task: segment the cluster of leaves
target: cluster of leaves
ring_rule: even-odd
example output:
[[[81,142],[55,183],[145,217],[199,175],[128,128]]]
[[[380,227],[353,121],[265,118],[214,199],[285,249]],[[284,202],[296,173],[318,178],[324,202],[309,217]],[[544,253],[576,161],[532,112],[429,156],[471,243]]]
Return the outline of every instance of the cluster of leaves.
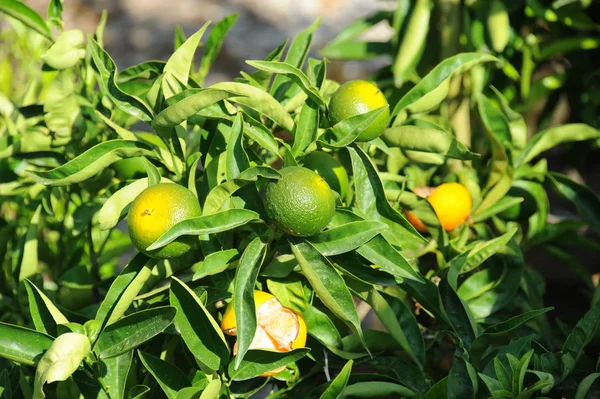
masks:
[[[51,0],[46,21],[17,0],[0,0],[0,10],[12,17],[5,39],[12,45],[2,78],[3,93],[0,97],[0,194],[2,198],[0,300],[0,393],[3,397],[190,398],[249,397],[261,389],[272,397],[420,397],[437,398],[567,396],[593,395],[599,371],[596,336],[600,319],[598,288],[584,317],[572,327],[563,323],[555,328],[543,306],[544,279],[524,264],[523,251],[527,246],[556,244],[581,226],[600,231],[600,201],[595,193],[565,176],[548,171],[541,154],[560,143],[599,139],[600,132],[582,123],[553,127],[528,138],[525,121],[502,93],[482,80],[452,94],[455,80],[490,74],[504,61],[484,52],[461,53],[443,60],[411,85],[390,93],[393,119],[382,137],[364,144],[354,140],[382,112],[382,108],[330,125],[327,116],[328,100],[339,84],[327,78],[327,62],[307,57],[318,21],[260,61],[247,61],[256,70],[232,81],[203,87],[203,82],[236,16],[224,18],[209,31],[199,67],[193,61],[208,24],[187,39],[177,30],[173,55],[166,61],[149,61],[118,71],[102,42],[105,17],[87,41],[79,30],[62,31],[60,0]],[[267,222],[259,191],[267,182],[280,178],[277,168],[301,164],[304,156],[317,148],[337,155],[351,176],[351,190],[339,201],[336,213],[327,230],[304,239],[283,235]],[[166,179],[187,186],[198,198],[203,214],[175,225],[148,248],[157,249],[183,236],[197,237],[197,248],[179,258],[158,260],[131,253],[129,239],[119,227],[132,201],[144,188]],[[308,347],[284,353],[249,349],[256,325],[253,290],[269,290],[284,305],[302,314],[308,327]],[[430,205],[410,191],[413,187],[455,180],[467,186],[475,203],[469,222],[450,233],[444,231]],[[582,220],[547,224],[549,185],[576,204]],[[217,327],[224,304],[232,298],[236,303],[238,353],[232,357],[231,342]],[[426,224],[430,234],[422,237],[401,214],[409,208]],[[117,163],[136,159],[144,177],[119,175]],[[359,310],[366,306],[383,329],[367,329]],[[270,379],[258,376],[285,364],[287,370]],[[21,75],[18,86],[4,82],[6,77]]]

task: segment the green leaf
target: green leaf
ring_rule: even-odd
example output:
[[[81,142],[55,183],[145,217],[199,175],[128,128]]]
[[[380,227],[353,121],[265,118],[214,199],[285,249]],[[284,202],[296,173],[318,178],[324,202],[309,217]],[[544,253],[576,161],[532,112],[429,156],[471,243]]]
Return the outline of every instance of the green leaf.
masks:
[[[233,194],[243,187],[251,183],[258,181],[260,177],[270,179],[278,179],[282,176],[274,169],[266,166],[255,166],[247,169],[239,174],[237,178],[223,183],[213,188],[208,194],[203,207],[203,214],[205,216],[214,214],[220,210]]]
[[[192,280],[195,281],[204,278],[204,277],[217,274],[223,271],[233,262],[239,258],[239,251],[236,249],[229,249],[210,253],[206,256],[204,260],[200,262],[194,275]]]
[[[25,279],[25,285],[29,302],[29,308],[34,325],[37,331],[53,336],[57,336],[57,325],[68,323],[69,321],[42,291],[29,280]]]
[[[461,274],[470,272],[482,264],[493,255],[506,248],[507,244],[516,233],[518,228],[512,228],[506,233],[493,239],[486,241],[480,241],[470,249],[465,259],[456,258],[450,261],[450,267],[453,268],[453,262],[458,261],[459,270],[457,271]]]
[[[595,336],[596,332],[600,326],[600,302],[597,302],[577,323],[572,332],[570,333],[565,342],[562,349],[563,356],[566,354],[571,355],[575,362],[578,362],[583,354],[585,346],[589,344]]]
[[[479,363],[485,353],[492,345],[496,347],[507,344],[514,338],[513,334],[514,330],[533,319],[538,317],[555,308],[548,306],[547,308],[532,310],[511,318],[502,322],[489,327],[478,337],[474,341],[471,347],[470,356],[471,362],[475,368],[479,368]]]
[[[153,151],[145,145],[137,141],[117,140],[110,140],[105,142],[98,144],[84,152],[75,158],[56,168],[48,171],[33,172],[29,172],[32,177],[39,183],[46,185],[57,186],[62,186],[81,182],[90,178],[104,170],[108,166],[117,161],[122,159],[140,156],[156,157]]]
[[[43,389],[43,385],[57,381],[65,381],[75,372],[84,358],[87,357],[91,350],[91,345],[87,336],[82,334],[74,333],[66,333],[55,339],[50,347],[44,354],[37,365],[33,390],[33,399],[37,399],[46,398]]]
[[[329,316],[317,308],[311,305],[309,305],[304,309],[303,316],[307,325],[308,333],[328,348],[340,349],[342,346],[342,339],[338,330]]]
[[[405,397],[409,398],[418,396],[414,392],[402,385],[383,381],[367,381],[363,382],[360,382],[349,385],[344,389],[342,397],[363,397],[367,398],[370,397],[374,398],[391,397],[395,395],[399,397]]]
[[[118,87],[116,80],[118,73],[115,63],[105,50],[103,50],[97,42],[89,36],[88,41],[88,49],[92,56],[94,63],[100,74],[99,84],[103,92],[123,111],[145,122],[151,122],[153,116],[153,112],[149,106],[141,99],[125,92]]]
[[[386,54],[391,53],[393,49],[390,43],[378,42],[352,41],[347,41],[333,44],[330,42],[321,50],[321,54],[329,59],[350,60],[367,60]]]
[[[244,171],[250,167],[250,162],[243,145],[243,130],[244,120],[242,112],[238,112],[229,133],[229,137],[227,138],[226,153],[226,180],[232,180],[239,177],[240,173]]]
[[[410,73],[412,73],[420,60],[426,43],[430,24],[431,9],[434,3],[430,0],[417,0],[411,12],[406,29],[403,33],[396,57],[392,66],[392,70],[394,78],[394,83],[396,87],[401,87],[406,80]]]
[[[143,178],[137,180],[134,182],[125,186],[114,193],[106,200],[99,212],[98,218],[99,222],[99,228],[102,230],[107,230],[111,229],[117,225],[119,221],[123,219],[127,214],[130,205],[137,196],[149,186],[148,178]],[[161,178],[161,183],[173,182],[166,178]]]
[[[142,351],[138,350],[137,352],[140,359],[144,366],[156,380],[159,384],[167,398],[172,399],[176,399],[177,395],[177,392],[183,388],[190,386],[189,380],[181,370],[170,363],[166,361]]]
[[[112,397],[117,398],[125,398],[125,391],[127,383],[127,379],[133,360],[133,351],[129,351],[118,356],[107,359],[103,359],[102,362],[106,372],[101,378],[103,385],[107,387],[108,394]]]
[[[214,85],[209,88],[213,89],[226,91],[235,94],[236,97],[229,98],[230,101],[239,103],[253,109],[262,114],[290,132],[294,131],[294,122],[289,114],[277,100],[268,93],[260,89],[246,84],[233,82],[222,82]]]
[[[100,304],[95,319],[103,322],[108,326],[120,319],[124,314],[141,290],[153,271],[157,262],[155,259],[150,259],[142,254],[137,254],[122,271],[112,283],[104,299]]]
[[[356,115],[345,119],[337,123],[329,129],[321,139],[321,141],[332,147],[345,147],[354,142],[360,134],[374,123],[380,115],[390,107],[386,105],[361,114]]]
[[[245,249],[240,259],[236,272],[234,283],[234,287],[233,300],[235,304],[234,311],[236,323],[238,350],[235,361],[235,369],[238,370],[242,364],[245,356],[255,335],[257,323],[256,314],[256,308],[254,298],[254,293],[256,281],[262,263],[266,254],[266,244],[257,236]]]
[[[298,68],[286,62],[272,61],[246,61],[246,63],[255,68],[263,71],[280,75],[284,75],[288,77],[302,89],[310,99],[314,101],[319,107],[325,107],[325,101],[316,87],[314,87],[306,75]]]
[[[206,42],[205,49],[198,72],[196,76],[199,84],[203,85],[204,81],[222,46],[224,40],[230,30],[236,22],[238,18],[238,14],[233,14],[228,16],[227,16],[217,23],[211,30]]]
[[[500,199],[497,203],[488,208],[484,211],[479,213],[472,218],[473,222],[476,223],[484,222],[491,217],[496,215],[504,211],[520,204],[525,200],[521,197],[515,197],[505,196]]]
[[[536,59],[542,61],[559,54],[564,55],[574,51],[585,50],[589,50],[597,48],[600,46],[600,38],[596,37],[557,37],[559,38],[554,38],[546,44],[541,46],[538,54],[536,54]]]
[[[455,399],[464,399],[473,398],[477,395],[478,387],[477,374],[472,365],[461,357],[455,357],[454,362],[447,379],[447,386],[448,398]]]
[[[86,51],[83,47],[85,43],[85,38],[83,32],[78,29],[73,29],[61,33],[53,44],[45,53],[41,55],[41,59],[48,65],[57,70],[70,68],[76,65],[79,61],[85,57]]]
[[[118,80],[119,83],[126,82],[139,79],[155,79],[163,73],[164,69],[166,63],[163,61],[153,60],[151,61],[145,61],[138,64],[129,67],[124,69],[119,73]]]
[[[351,295],[344,281],[327,258],[320,254],[311,244],[306,241],[288,238],[292,251],[298,262],[303,273],[324,305],[334,313],[338,317],[349,325],[358,335],[362,337],[362,332],[358,315]]]
[[[370,305],[375,313],[386,329],[399,344],[413,361],[422,369],[425,365],[425,347],[422,335],[414,315],[404,302],[396,298],[381,292],[374,288],[364,285],[357,294]],[[357,289],[359,284],[354,284],[353,289]]]
[[[439,154],[445,157],[464,160],[473,160],[478,159],[480,155],[472,152],[463,144],[450,134],[440,130],[407,125],[403,126],[393,127],[385,130],[382,137],[388,145],[399,147],[404,150],[416,151],[435,154]]]
[[[320,24],[320,18],[317,18],[309,27],[297,35],[292,42],[288,50],[285,58],[285,62],[293,66],[301,69],[304,63],[310,48],[312,41],[313,33],[316,31]],[[285,93],[279,89],[290,79],[284,76],[279,75],[274,78],[271,88],[269,92],[279,100],[283,98]]]
[[[298,121],[296,124],[294,134],[294,141],[292,147],[292,154],[296,157],[301,156],[310,145],[314,142],[317,137],[317,130],[319,125],[320,115],[319,109],[317,104],[311,100],[307,100],[301,108]]]
[[[166,100],[181,91],[181,84],[187,85],[190,72],[193,62],[195,52],[205,31],[210,24],[209,20],[195,33],[186,40],[169,58],[164,68],[164,77],[162,83],[162,90]]]
[[[344,394],[345,394],[344,390],[348,383],[353,364],[353,360],[349,360],[344,366],[340,372],[329,384],[326,389],[320,397],[320,399],[340,399],[345,397]]]
[[[199,399],[218,399],[220,396],[220,392],[222,385],[221,380],[217,378],[216,378],[211,381],[203,391]]]
[[[578,386],[575,394],[574,399],[585,399],[587,394],[589,390],[592,386],[595,381],[600,377],[600,373],[592,373],[581,380]]]
[[[172,322],[175,317],[176,309],[170,306],[163,306],[132,313],[107,327],[101,332],[94,346],[94,351],[98,354],[100,358],[108,358],[117,356],[133,349],[157,335],[167,328]]]
[[[271,292],[284,307],[289,308],[298,313],[302,314],[308,305],[304,297],[304,290],[301,279],[296,275],[284,279],[278,280],[269,279],[266,281],[269,292]]]
[[[341,225],[327,230],[310,237],[309,241],[319,252],[325,256],[330,256],[337,255],[355,250],[369,241],[375,236],[387,228],[386,224],[375,221],[357,221],[346,223]]]
[[[29,226],[23,238],[22,251],[19,257],[18,264],[18,270],[19,282],[38,273],[39,264],[38,253],[38,240],[41,210],[42,206],[39,204],[31,218]]]
[[[24,365],[34,366],[45,351],[51,347],[53,338],[45,334],[29,329],[13,325],[0,322],[0,357],[11,360]]]
[[[167,107],[161,110],[152,121],[152,125],[155,131],[163,137],[168,137],[172,129],[198,113],[204,109],[227,98],[234,96],[235,94],[225,90],[219,90],[210,88],[206,89],[199,89],[193,88],[184,91],[171,98]]]
[[[552,184],[559,194],[571,201],[576,207],[583,220],[595,231],[600,232],[600,196],[596,193],[586,186],[575,182],[564,175],[554,172],[550,172],[547,176]]]
[[[14,0],[0,0],[0,11],[18,20],[27,26],[51,41],[53,40],[50,29],[41,16],[20,1]]]
[[[477,338],[478,334],[477,326],[474,321],[472,316],[468,308],[450,285],[447,278],[443,278],[439,284],[439,288],[441,300],[450,324],[457,335],[460,339],[466,349],[469,350],[473,341]]]
[[[179,330],[186,345],[198,360],[207,367],[213,370],[219,370],[226,364],[229,358],[229,350],[223,334],[217,323],[197,296],[188,286],[177,278],[173,277],[170,289],[170,302],[177,310],[177,314],[175,318],[175,323]]]
[[[468,70],[472,67],[481,63],[498,61],[497,58],[487,54],[479,53],[460,53],[443,61],[439,64],[407,93],[401,98],[392,111],[392,116],[397,115],[405,110],[415,113],[428,111],[436,107],[447,95],[449,87],[449,82],[452,77]],[[394,126],[398,125],[407,118],[405,117],[395,119]]]
[[[187,235],[199,236],[198,235],[219,233],[225,231],[231,230],[248,223],[257,220],[259,215],[256,212],[244,209],[232,209],[218,212],[212,215],[201,216],[185,220],[176,224],[159,237],[158,239],[147,248],[147,251],[152,251],[161,248],[182,236]]]
[[[391,244],[416,245],[425,241],[410,223],[401,215],[391,207],[385,196],[383,185],[375,167],[367,154],[358,147],[349,147],[348,150],[350,154],[353,174],[354,189],[356,197],[355,205],[366,218],[383,222],[387,224],[389,228],[383,232],[383,235]]]
[[[233,362],[229,363],[228,374],[233,381],[241,381],[251,379],[259,376],[264,373],[268,372],[296,361],[305,356],[310,350],[306,348],[302,348],[293,350],[289,352],[279,352],[259,350],[248,350],[244,358],[236,369]]]
[[[429,385],[425,378],[425,375],[420,368],[402,357],[393,355],[391,356],[379,356],[367,363],[373,366],[378,373],[390,377],[395,381],[399,382],[414,392],[423,393],[427,392]]]
[[[600,138],[600,130],[595,129],[585,124],[566,124],[559,126],[550,128],[540,132],[534,136],[524,149],[519,158],[515,162],[516,166],[524,165],[542,153],[560,144],[571,142],[590,140]]]

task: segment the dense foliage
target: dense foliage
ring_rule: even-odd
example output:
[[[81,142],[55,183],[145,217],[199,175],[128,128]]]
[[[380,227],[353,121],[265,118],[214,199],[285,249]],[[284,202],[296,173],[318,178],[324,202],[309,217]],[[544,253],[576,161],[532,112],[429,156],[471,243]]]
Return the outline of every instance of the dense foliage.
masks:
[[[597,32],[597,25],[584,14],[588,2],[557,1],[550,7],[536,0],[521,2],[484,1],[438,2],[432,12],[430,0],[399,1],[395,12],[383,12],[349,26],[323,50],[330,57],[355,58],[392,53],[394,61],[374,78],[391,104],[331,124],[328,101],[340,84],[327,78],[327,61],[308,57],[317,22],[261,59],[246,61],[253,70],[232,81],[205,87],[203,83],[236,16],[231,16],[186,38],[180,30],[175,33],[174,51],[167,61],[148,61],[119,71],[103,45],[105,14],[94,35],[62,30],[62,0],[51,0],[46,20],[18,0],[0,0],[0,10],[7,15],[0,44],[0,398],[215,398],[248,397],[259,391],[269,398],[407,397],[448,398],[594,397],[600,394],[600,339],[600,292],[585,268],[573,263],[591,303],[574,324],[555,319],[543,302],[545,279],[523,259],[532,247],[547,247],[566,260],[572,247],[599,248],[592,236],[580,232],[600,232],[600,197],[588,187],[548,168],[545,153],[559,144],[599,141],[594,104],[570,97],[586,123],[555,124],[553,101],[543,101],[543,112],[529,112],[572,76],[532,79],[535,67],[564,53],[596,46],[597,40],[572,31]],[[335,155],[350,176],[348,190],[336,199],[336,213],[325,230],[305,238],[286,234],[271,224],[263,203],[264,186],[281,179],[278,169],[303,164],[305,156],[317,150]],[[197,197],[202,213],[174,225],[147,248],[148,254],[178,240],[190,240],[195,248],[180,256],[159,260],[134,250],[124,223],[133,200],[144,190],[163,181],[185,186]],[[304,317],[308,331],[306,347],[281,352],[250,349],[257,326],[254,290],[270,291],[281,304]],[[465,224],[446,232],[429,202],[414,191],[458,181],[468,189],[473,206]],[[442,31],[459,27],[464,30],[441,33],[456,45],[429,46],[431,15],[461,18],[461,24],[441,24]],[[580,217],[548,223],[551,191],[573,203]],[[386,19],[395,31],[390,43],[357,43],[358,34]],[[356,139],[387,111],[392,117],[382,136],[363,143]],[[229,301],[234,300],[237,338],[226,337],[218,326]],[[419,233],[404,217],[409,210],[425,224],[428,233]],[[559,37],[545,46],[540,24]],[[284,365],[284,371],[270,378],[261,375]],[[194,56],[201,42],[203,54],[198,66]]]

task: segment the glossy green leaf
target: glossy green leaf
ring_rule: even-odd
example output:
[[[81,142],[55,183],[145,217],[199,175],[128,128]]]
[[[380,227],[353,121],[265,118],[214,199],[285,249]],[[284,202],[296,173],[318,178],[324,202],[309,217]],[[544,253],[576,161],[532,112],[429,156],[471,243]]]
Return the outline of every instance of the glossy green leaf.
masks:
[[[278,179],[282,176],[274,169],[266,166],[255,166],[247,169],[240,173],[236,179],[225,182],[213,188],[208,194],[203,207],[203,214],[205,216],[214,214],[220,210],[233,194],[243,187],[251,183],[258,181],[259,178],[274,179]]]
[[[284,307],[291,309],[300,314],[302,314],[308,305],[304,296],[304,289],[301,278],[295,276],[289,276],[288,278],[275,280],[270,278],[266,281],[269,292],[273,294]]]
[[[338,330],[328,315],[312,305],[309,305],[304,309],[303,316],[307,325],[308,333],[310,335],[329,348],[333,348],[340,349],[342,346],[342,339]]]
[[[235,261],[239,258],[239,251],[236,249],[229,249],[210,253],[206,256],[204,260],[200,262],[193,277],[193,281],[204,278],[204,277],[220,273],[227,268],[229,264]]]
[[[243,115],[241,112],[237,114],[229,133],[229,137],[227,138],[226,153],[226,180],[232,180],[239,177],[240,173],[249,168],[250,164],[248,157],[243,145],[243,128],[244,120]]]
[[[414,364],[402,357],[393,355],[389,356],[381,355],[368,362],[368,364],[374,367],[379,374],[387,376],[400,383],[415,393],[423,393],[427,392],[429,385],[425,378],[425,375],[418,365]]]
[[[302,106],[300,112],[298,121],[295,127],[294,136],[294,141],[292,147],[292,154],[296,157],[302,155],[307,148],[314,142],[317,137],[317,130],[319,125],[320,115],[318,106],[313,100],[307,100]]]
[[[488,219],[493,216],[498,215],[498,214],[522,203],[525,200],[521,197],[514,197],[506,196],[501,198],[497,203],[488,208],[484,211],[479,213],[472,218],[473,222],[476,223],[482,222]]]
[[[375,236],[387,228],[386,224],[375,221],[357,221],[344,224],[334,227],[310,237],[309,241],[319,252],[325,256],[331,256],[349,252],[360,247],[369,241]]]
[[[595,336],[596,332],[600,326],[600,302],[597,302],[577,323],[572,331],[567,338],[562,349],[563,356],[566,354],[571,355],[575,362],[579,361],[583,353],[585,348],[592,340]]]
[[[153,113],[149,106],[144,101],[137,97],[129,94],[120,89],[116,82],[118,72],[115,63],[105,50],[104,51],[94,39],[90,37],[88,40],[88,47],[95,65],[100,74],[99,83],[104,93],[109,96],[112,101],[121,109],[127,113],[139,119],[150,123],[153,117]]]
[[[242,254],[236,272],[234,283],[233,301],[235,302],[234,311],[237,328],[238,346],[238,350],[235,361],[235,370],[239,369],[255,335],[257,323],[256,308],[254,298],[254,293],[256,281],[263,261],[266,254],[266,245],[258,236],[248,245]]]
[[[22,251],[19,255],[18,262],[18,271],[19,281],[32,276],[39,272],[38,240],[40,224],[41,212],[42,205],[38,205],[35,211],[31,217],[30,223],[26,232],[22,238]]]
[[[260,89],[246,84],[233,82],[222,82],[211,86],[210,89],[220,90],[235,94],[229,100],[251,108],[264,115],[290,132],[294,130],[294,122],[290,115],[282,106],[279,102],[268,93]]]
[[[343,392],[343,397],[352,397],[375,398],[389,397],[396,396],[405,398],[418,397],[414,392],[402,385],[389,382],[379,381],[366,381],[347,385]]]
[[[447,381],[447,388],[448,398],[457,399],[462,399],[475,398],[478,391],[478,383],[477,374],[475,370],[468,361],[465,360],[461,357],[455,357],[453,366],[449,373]]]
[[[133,66],[123,69],[119,74],[118,78],[118,82],[127,82],[132,80],[141,79],[152,79],[156,78],[162,74],[166,63],[163,61],[153,60],[151,61],[145,61]]]
[[[32,320],[37,331],[53,336],[57,336],[57,324],[64,324],[70,322],[62,313],[40,289],[28,279],[24,279],[25,286],[29,302],[29,308]]]
[[[39,361],[36,370],[33,392],[33,399],[37,399],[46,398],[42,387],[47,383],[51,383],[57,381],[64,381],[70,377],[77,369],[84,358],[87,357],[91,350],[91,345],[87,336],[76,333],[66,333],[55,339],[52,344]]]
[[[290,244],[292,251],[298,262],[303,273],[323,303],[338,317],[345,322],[360,336],[362,335],[359,318],[351,295],[344,281],[327,258],[320,254],[311,244],[306,241],[295,239],[290,239]]]
[[[170,306],[165,306],[140,311],[131,314],[121,319],[102,330],[94,347],[94,351],[98,354],[100,358],[108,358],[120,355],[133,349],[157,335],[167,328],[172,322],[175,317],[176,309]]]
[[[515,227],[499,237],[486,241],[479,242],[471,248],[464,262],[460,268],[458,273],[466,273],[471,271],[479,266],[492,256],[505,248],[512,237],[516,234],[517,230]]]
[[[107,230],[111,229],[117,225],[119,221],[123,219],[127,214],[130,205],[137,196],[149,186],[148,178],[142,178],[125,186],[114,193],[106,200],[99,212],[99,226],[101,230]],[[161,183],[167,183],[172,181],[166,178],[161,178]]]
[[[122,271],[112,283],[104,299],[100,304],[95,319],[104,322],[107,326],[115,322],[121,318],[139,293],[152,273],[157,261],[149,258],[142,254],[137,254]]]
[[[471,347],[470,355],[471,361],[474,367],[478,367],[481,359],[484,353],[491,345],[498,346],[508,344],[513,337],[514,330],[533,319],[538,317],[555,308],[551,307],[547,307],[547,308],[532,310],[506,320],[500,323],[488,327],[480,336],[476,338]]]
[[[413,8],[400,44],[398,50],[396,57],[392,66],[392,70],[394,78],[394,83],[396,87],[401,87],[407,79],[419,62],[425,46],[430,23],[431,9],[433,6],[432,0],[417,0]]]
[[[177,367],[166,361],[142,351],[138,350],[137,352],[140,359],[144,366],[156,380],[159,384],[167,398],[172,399],[176,399],[178,391],[185,387],[190,386],[190,382],[183,372]]]
[[[393,127],[385,130],[382,138],[386,141],[388,145],[399,147],[404,150],[416,151],[435,154],[439,154],[445,157],[464,160],[472,160],[480,158],[479,154],[473,153],[463,144],[450,134],[440,130],[407,125],[403,126]]]
[[[170,302],[177,310],[177,314],[175,318],[175,323],[179,330],[186,345],[196,358],[205,366],[213,370],[219,370],[226,364],[229,359],[229,350],[223,334],[217,323],[198,297],[187,285],[177,278],[173,277],[170,289]]]
[[[393,50],[392,46],[388,43],[382,42],[346,41],[333,44],[330,43],[321,50],[321,54],[327,58],[345,60],[366,60],[380,56],[383,54],[390,54]]]
[[[468,308],[450,285],[447,278],[443,278],[439,284],[439,288],[441,300],[450,324],[455,332],[462,342],[465,348],[469,350],[473,341],[478,337],[478,329]]]
[[[49,40],[53,40],[50,29],[41,16],[20,1],[14,0],[0,0],[0,11],[20,21],[27,26],[40,34]]]
[[[33,366],[38,362],[42,355],[52,344],[53,338],[45,334],[29,329],[13,325],[0,322],[0,357],[11,360],[24,365]]]
[[[257,350],[249,350],[244,357],[239,366],[236,369],[233,362],[229,363],[228,374],[233,381],[242,381],[257,377],[262,374],[268,372],[296,361],[307,355],[310,349],[303,348],[293,350],[289,352],[280,352]]]
[[[224,40],[229,32],[236,22],[238,18],[238,14],[233,14],[225,17],[212,28],[206,42],[205,49],[198,72],[196,77],[200,85],[203,85],[205,79],[209,71],[221,49]]]
[[[196,236],[204,234],[212,234],[230,230],[248,223],[252,221],[258,220],[258,215],[256,212],[244,209],[233,209],[218,212],[214,214],[192,218],[178,223],[169,229],[147,248],[148,251],[156,250],[172,242],[178,238],[185,235],[191,235]]]
[[[585,399],[587,394],[589,390],[596,380],[600,377],[600,373],[592,373],[581,380],[578,386],[575,394],[574,399]]]
[[[321,139],[324,142],[329,146],[336,147],[345,147],[354,142],[357,138],[364,130],[368,129],[371,124],[375,122],[378,117],[388,109],[388,106],[383,106],[358,115],[352,116],[337,123],[329,129]]]
[[[133,351],[128,351],[118,356],[102,360],[103,366],[107,372],[101,377],[103,385],[107,387],[108,394],[112,397],[117,398],[124,398],[127,384],[127,378],[133,362]]]
[[[164,77],[162,83],[162,91],[165,98],[169,98],[181,91],[181,84],[186,85],[188,82],[190,71],[192,67],[195,52],[205,31],[210,24],[209,20],[196,32],[185,41],[169,58],[164,68]]]
[[[353,360],[349,360],[344,366],[338,375],[330,382],[325,391],[321,394],[320,399],[340,399],[345,397],[344,394],[345,394],[344,389],[345,389],[349,379],[353,364]]]
[[[416,85],[407,93],[401,98],[392,111],[393,117],[406,109],[412,113],[423,112],[435,108],[447,95],[449,87],[449,80],[455,75],[469,70],[472,66],[487,62],[497,61],[497,59],[491,55],[480,53],[460,53],[441,62]],[[405,118],[396,119],[394,125],[398,125],[398,122],[405,120]]]
[[[516,162],[517,166],[525,164],[544,152],[560,144],[570,142],[591,140],[600,138],[600,130],[595,129],[585,124],[567,124],[550,128],[536,134],[527,145],[519,158]]]
[[[571,201],[576,207],[578,212],[583,220],[595,231],[600,232],[600,197],[587,186],[577,183],[566,176],[558,173],[551,172],[547,175],[550,181],[559,194]]]
[[[325,107],[325,101],[316,87],[314,87],[306,75],[298,68],[286,62],[272,61],[247,61],[245,62],[254,68],[278,75],[284,75],[288,77],[298,85],[306,94],[310,98],[320,107]]]
[[[117,140],[111,140],[96,145],[75,158],[56,168],[48,171],[30,172],[31,176],[38,182],[45,185],[58,186],[62,186],[81,182],[90,178],[99,173],[107,167],[118,160],[132,157],[143,156],[155,157],[154,152],[147,146],[137,141]]]
[[[229,98],[236,95],[225,90],[219,90],[210,88],[204,89],[197,89],[193,88],[184,91],[171,98],[168,103],[169,105],[158,113],[152,122],[152,126],[159,135],[166,137],[174,127],[182,123],[191,117],[197,114],[204,109],[224,99]]]
[[[416,245],[422,243],[424,240],[416,231],[412,225],[401,215],[394,209],[390,205],[385,196],[382,182],[372,161],[364,151],[357,147],[349,147],[348,150],[350,154],[352,167],[356,207],[360,210],[361,216],[365,216],[370,219],[380,221],[387,224],[389,228],[381,234],[391,243],[409,245]]]
[[[202,392],[202,393],[199,398],[200,399],[217,399],[220,397],[220,393],[222,385],[221,380],[217,378],[214,378],[208,385]]]
[[[70,68],[76,65],[79,61],[85,57],[86,52],[84,48],[85,42],[85,38],[83,32],[77,29],[61,32],[61,33],[52,45],[41,57],[44,62],[51,67],[58,70]]]

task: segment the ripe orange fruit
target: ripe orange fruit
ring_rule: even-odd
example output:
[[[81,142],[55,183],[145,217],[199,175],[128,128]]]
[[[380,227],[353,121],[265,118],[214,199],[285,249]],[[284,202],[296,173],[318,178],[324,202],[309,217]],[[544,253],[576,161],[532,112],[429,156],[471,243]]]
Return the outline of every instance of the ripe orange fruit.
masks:
[[[280,170],[281,179],[267,184],[265,189],[264,198],[265,209],[267,214],[277,227],[289,234],[304,237],[312,236],[326,227],[333,217],[335,212],[335,198],[328,184],[323,178],[313,171],[304,167],[290,166]]]
[[[443,228],[447,231],[451,231],[466,221],[470,213],[472,205],[472,199],[466,187],[459,183],[444,183],[436,188],[428,195],[420,195],[427,198],[434,210]],[[415,215],[408,211],[405,211],[407,219],[418,231],[423,232],[427,231],[425,226]]]
[[[255,335],[249,349],[262,349],[280,352],[288,352],[294,349],[304,347],[306,343],[307,333],[306,323],[301,315],[285,307],[271,294],[261,291],[255,291],[254,295],[257,320],[257,326]],[[237,326],[235,318],[235,310],[233,300],[227,307],[223,315],[221,323],[221,328],[227,335],[237,336]],[[261,376],[271,376],[283,371],[286,367],[281,367],[262,374]],[[233,349],[234,356],[237,353],[237,340]]]
[[[332,124],[335,124],[350,117],[365,113],[384,106],[389,106],[388,101],[380,90],[375,84],[362,80],[353,80],[343,84],[332,94],[329,104],[329,118]],[[384,129],[388,126],[390,115],[389,107],[379,115],[368,128],[359,134],[356,141],[369,141],[381,135]]]
[[[186,237],[178,239],[161,248],[151,251],[145,249],[178,222],[195,217],[201,216],[201,209],[198,200],[192,192],[183,186],[172,183],[160,183],[149,187],[140,193],[133,202],[129,210],[127,221],[130,237],[133,243],[139,251],[151,257],[158,258],[169,258],[182,255],[192,247],[195,237]]]
[[[342,164],[331,155],[322,151],[314,151],[303,157],[303,165],[304,167],[314,171],[322,177],[323,177],[332,190],[336,191],[343,198],[345,198],[348,188],[349,177],[346,171]]]

